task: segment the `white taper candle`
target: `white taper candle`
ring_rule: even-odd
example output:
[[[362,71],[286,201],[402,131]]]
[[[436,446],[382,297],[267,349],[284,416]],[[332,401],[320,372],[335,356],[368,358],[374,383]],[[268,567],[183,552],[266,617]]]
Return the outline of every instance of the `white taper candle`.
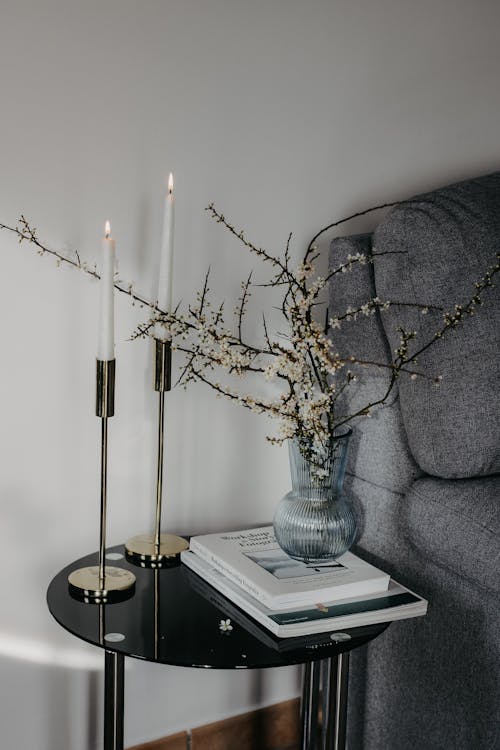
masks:
[[[100,317],[97,359],[105,361],[114,359],[114,283],[115,261],[115,242],[111,237],[110,223],[107,221],[105,227],[105,235],[102,241],[102,252],[100,288]]]
[[[172,284],[173,270],[174,236],[175,209],[173,189],[173,176],[170,172],[168,183],[168,187],[165,202],[163,227],[161,247],[158,293],[158,305],[161,310],[165,312],[170,312],[172,307]],[[155,337],[162,340],[166,340],[168,336],[164,326],[160,324],[155,324]]]

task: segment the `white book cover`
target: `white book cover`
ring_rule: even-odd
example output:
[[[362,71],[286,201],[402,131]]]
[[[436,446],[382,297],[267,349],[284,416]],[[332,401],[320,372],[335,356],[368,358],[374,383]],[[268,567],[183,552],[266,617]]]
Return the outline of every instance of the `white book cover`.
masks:
[[[181,553],[182,562],[197,574],[198,583],[194,582],[194,588],[228,615],[252,632],[251,624],[245,621],[245,613],[279,637],[286,638],[324,633],[334,630],[352,628],[426,615],[427,601],[395,581],[391,580],[388,590],[369,595],[362,595],[340,601],[336,600],[317,606],[309,606],[299,609],[292,607],[285,610],[275,610],[267,608],[263,603],[250,595],[225,576],[217,569],[209,565],[190,550]],[[231,606],[230,601],[236,604],[244,613]]]
[[[191,537],[190,549],[209,564],[215,567],[246,591],[263,602],[266,607],[276,609],[313,604],[387,590],[390,576],[348,552],[332,562],[321,564],[306,564],[292,559],[280,548],[275,538],[272,525],[243,531],[211,534]]]

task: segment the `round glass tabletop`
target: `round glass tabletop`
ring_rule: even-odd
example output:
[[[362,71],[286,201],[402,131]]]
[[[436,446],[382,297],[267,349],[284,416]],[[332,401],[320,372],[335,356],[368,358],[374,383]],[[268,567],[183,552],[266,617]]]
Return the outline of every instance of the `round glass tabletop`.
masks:
[[[107,563],[130,570],[136,575],[135,590],[131,597],[121,602],[102,604],[85,603],[73,597],[69,591],[68,574],[79,568],[98,564],[97,552],[73,562],[57,574],[49,585],[47,596],[49,610],[60,625],[78,638],[110,651],[145,660],[179,666],[240,669],[285,666],[326,658],[356,648],[377,636],[387,627],[388,623],[311,636],[280,639],[261,626],[182,564],[157,570],[138,567],[126,560],[123,545],[107,550]]]

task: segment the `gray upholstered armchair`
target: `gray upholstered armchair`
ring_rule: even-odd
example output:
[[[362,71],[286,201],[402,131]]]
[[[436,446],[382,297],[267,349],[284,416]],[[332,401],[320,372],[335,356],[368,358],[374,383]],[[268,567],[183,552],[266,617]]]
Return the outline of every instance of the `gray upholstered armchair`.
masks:
[[[353,657],[350,689],[349,750],[492,750],[500,748],[500,276],[497,287],[488,290],[477,313],[422,355],[418,366],[430,375],[443,374],[442,383],[437,387],[429,380],[402,377],[388,404],[360,423],[353,438],[347,487],[358,506],[361,525],[357,551],[430,600],[427,617],[394,624],[372,644]],[[377,295],[383,300],[423,302],[448,309],[472,297],[474,282],[495,262],[500,246],[500,172],[422,195],[392,210],[373,234],[335,239],[331,247],[331,266],[337,265],[347,254],[371,248],[383,254],[373,263],[332,279],[330,309],[337,313]],[[427,314],[402,306],[342,326],[333,339],[339,352],[351,347],[360,359],[382,361],[398,346],[397,321],[428,338],[442,324],[442,314],[431,309]],[[359,376],[366,396],[374,400],[383,392],[388,372],[383,368],[360,371]]]

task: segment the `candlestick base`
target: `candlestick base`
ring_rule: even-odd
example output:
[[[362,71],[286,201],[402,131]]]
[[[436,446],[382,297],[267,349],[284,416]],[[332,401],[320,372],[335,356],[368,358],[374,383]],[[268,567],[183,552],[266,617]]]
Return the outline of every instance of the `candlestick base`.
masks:
[[[189,544],[184,538],[171,534],[160,534],[160,544],[156,546],[154,534],[144,534],[133,537],[126,542],[125,547],[128,560],[142,567],[149,567],[153,568],[164,567],[174,564],[179,560],[181,551],[189,549]]]
[[[74,570],[68,577],[69,589],[72,596],[87,603],[101,604],[122,601],[133,595],[136,579],[135,575],[129,570],[112,566],[105,566],[104,582],[99,578],[99,566],[92,566]]]

